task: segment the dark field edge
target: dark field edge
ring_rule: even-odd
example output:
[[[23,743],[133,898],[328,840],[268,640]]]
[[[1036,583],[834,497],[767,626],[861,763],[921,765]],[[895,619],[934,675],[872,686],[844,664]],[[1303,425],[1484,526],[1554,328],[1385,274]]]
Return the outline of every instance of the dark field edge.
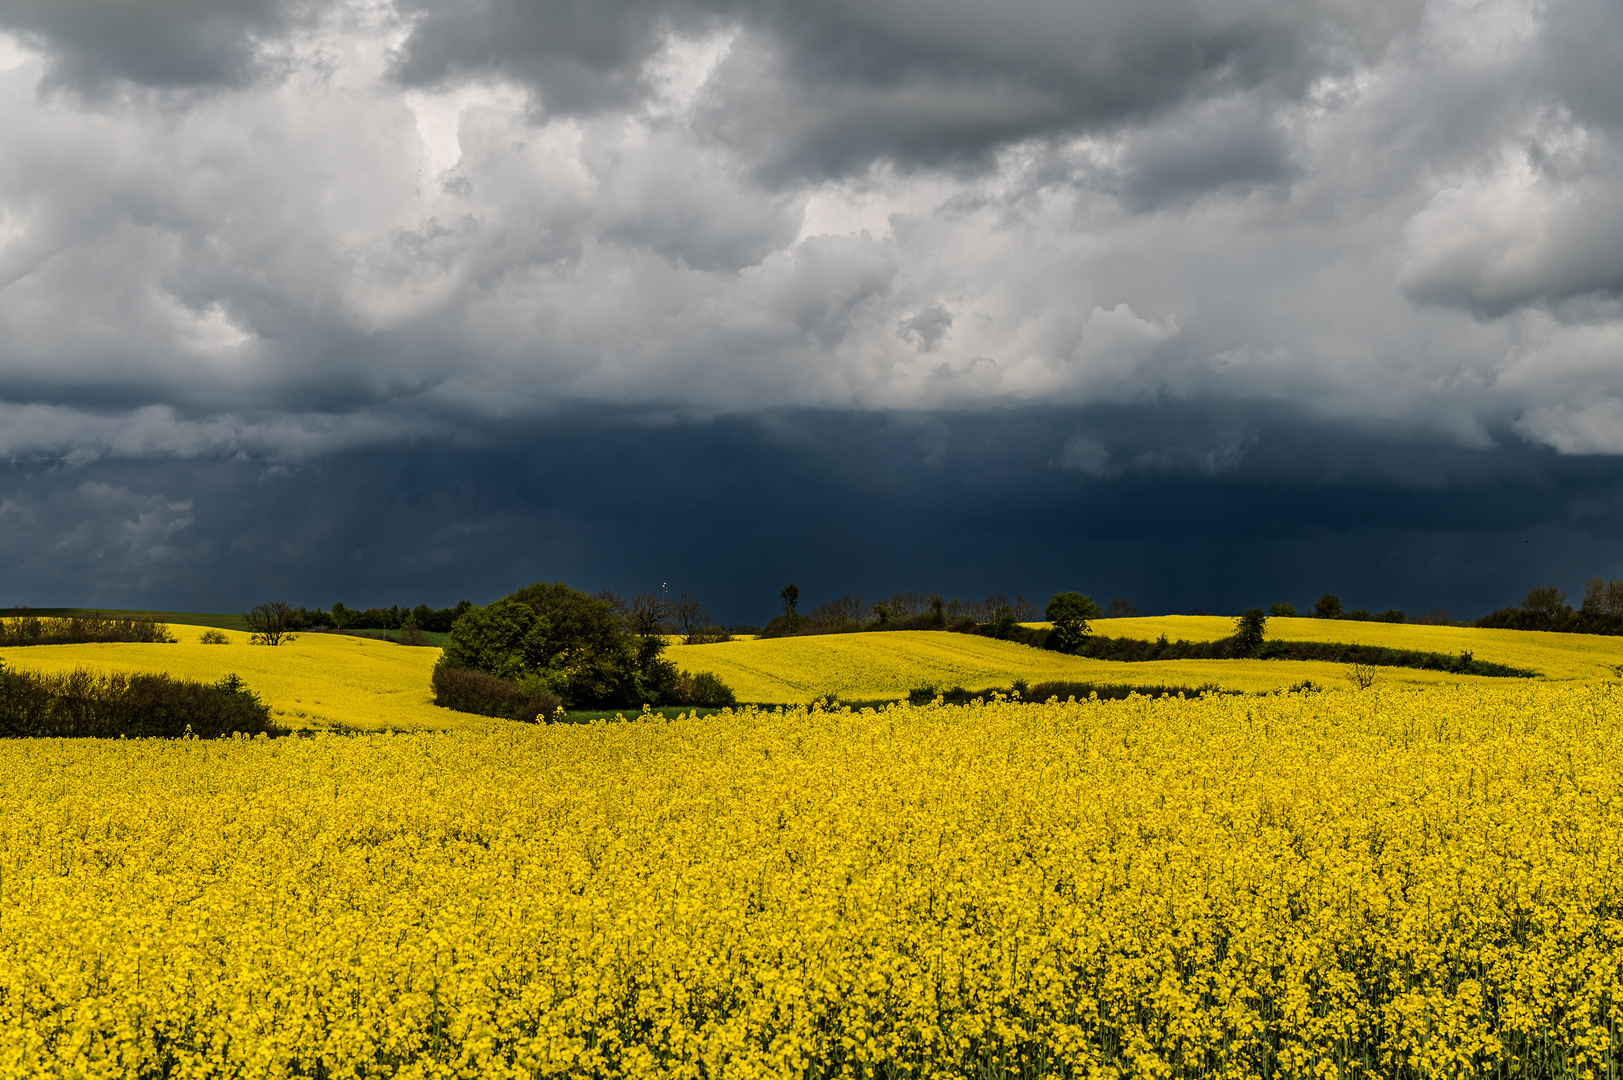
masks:
[[[1419,669],[1488,677],[1538,678],[1542,672],[1476,659],[1469,650],[1456,654],[1329,642],[1266,640],[1257,651],[1245,652],[1233,637],[1210,642],[1166,641],[1094,636],[1086,640],[1074,655],[1121,662],[1148,662],[1158,660],[1207,659],[1245,659],[1313,661]]]

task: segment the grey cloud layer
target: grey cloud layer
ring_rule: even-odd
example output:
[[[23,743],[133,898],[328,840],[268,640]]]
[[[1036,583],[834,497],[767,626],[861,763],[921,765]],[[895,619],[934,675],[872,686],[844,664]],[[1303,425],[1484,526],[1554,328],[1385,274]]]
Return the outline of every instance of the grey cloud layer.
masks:
[[[1100,2],[574,3],[483,0],[307,4],[0,0],[0,339],[0,456],[305,455],[341,445],[477,429],[485,418],[543,418],[580,401],[735,414],[791,405],[886,410],[1258,400],[1350,422],[1429,431],[1474,447],[1513,436],[1569,453],[1623,453],[1623,91],[1623,18],[1613,2]],[[1108,479],[1126,466],[1085,431],[1052,448],[1061,467]]]

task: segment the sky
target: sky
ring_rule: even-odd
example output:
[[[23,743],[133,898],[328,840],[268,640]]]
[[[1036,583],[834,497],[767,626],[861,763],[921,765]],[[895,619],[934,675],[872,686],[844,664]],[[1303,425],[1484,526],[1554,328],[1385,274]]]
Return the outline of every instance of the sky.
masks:
[[[695,592],[721,622],[764,622],[791,580],[809,605],[851,592],[1126,596],[1145,614],[1316,600],[1473,617],[1551,583],[1578,597],[1588,576],[1623,577],[1623,9],[1613,0],[399,0],[0,0],[0,603],[230,611],[271,598],[303,605],[484,602],[537,579],[621,592]]]

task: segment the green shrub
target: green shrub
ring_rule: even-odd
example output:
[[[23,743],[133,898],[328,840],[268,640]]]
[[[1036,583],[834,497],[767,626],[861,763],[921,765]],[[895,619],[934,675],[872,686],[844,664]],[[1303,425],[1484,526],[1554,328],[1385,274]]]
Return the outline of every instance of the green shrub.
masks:
[[[550,690],[543,681],[532,678],[518,680],[498,678],[482,671],[459,667],[443,662],[435,667],[432,676],[435,705],[458,711],[527,722],[552,719],[562,704],[561,698]]]
[[[211,737],[272,732],[269,709],[233,674],[213,685],[176,679],[164,674],[95,673],[84,669],[54,675],[10,670],[0,663],[0,737]]]
[[[436,644],[430,635],[415,625],[408,625],[400,630],[395,640],[399,645],[418,647],[432,647]]]
[[[1047,681],[1028,687],[1021,679],[1008,689],[988,688],[971,691],[958,686],[941,692],[932,686],[915,687],[908,695],[909,703],[916,706],[928,705],[939,696],[946,705],[963,705],[978,698],[989,702],[997,693],[1012,698],[1017,691],[1022,701],[1042,703],[1052,698],[1086,700],[1093,696],[1103,700],[1124,699],[1133,694],[1151,697],[1183,695],[1193,699],[1206,692],[1230,693],[1221,690],[1214,684],[1191,686],[1096,684],[1070,681]]]
[[[230,644],[230,638],[222,631],[215,629],[208,629],[199,634],[199,642],[203,644]]]
[[[98,614],[82,616],[40,617],[26,614],[19,617],[0,619],[0,647],[96,643],[173,643],[175,639],[166,624],[143,618],[105,618]]]
[[[683,671],[677,677],[673,685],[666,694],[664,704],[717,708],[735,706],[737,702],[735,692],[713,673],[703,672],[693,674]]]

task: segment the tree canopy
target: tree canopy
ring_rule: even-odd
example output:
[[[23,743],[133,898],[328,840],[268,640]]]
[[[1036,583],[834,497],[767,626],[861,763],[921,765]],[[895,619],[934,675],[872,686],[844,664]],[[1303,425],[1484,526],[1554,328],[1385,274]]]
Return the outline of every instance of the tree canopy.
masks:
[[[678,677],[674,666],[660,656],[664,643],[658,638],[633,636],[612,603],[558,582],[529,585],[484,607],[473,607],[457,619],[445,644],[442,664],[489,673],[499,678],[536,683],[561,696],[571,706],[630,706],[659,699]]]
[[[1089,597],[1074,591],[1055,594],[1045,607],[1045,617],[1053,624],[1055,635],[1063,648],[1073,649],[1079,646],[1090,631],[1089,620],[1100,616],[1100,610],[1096,603]]]

